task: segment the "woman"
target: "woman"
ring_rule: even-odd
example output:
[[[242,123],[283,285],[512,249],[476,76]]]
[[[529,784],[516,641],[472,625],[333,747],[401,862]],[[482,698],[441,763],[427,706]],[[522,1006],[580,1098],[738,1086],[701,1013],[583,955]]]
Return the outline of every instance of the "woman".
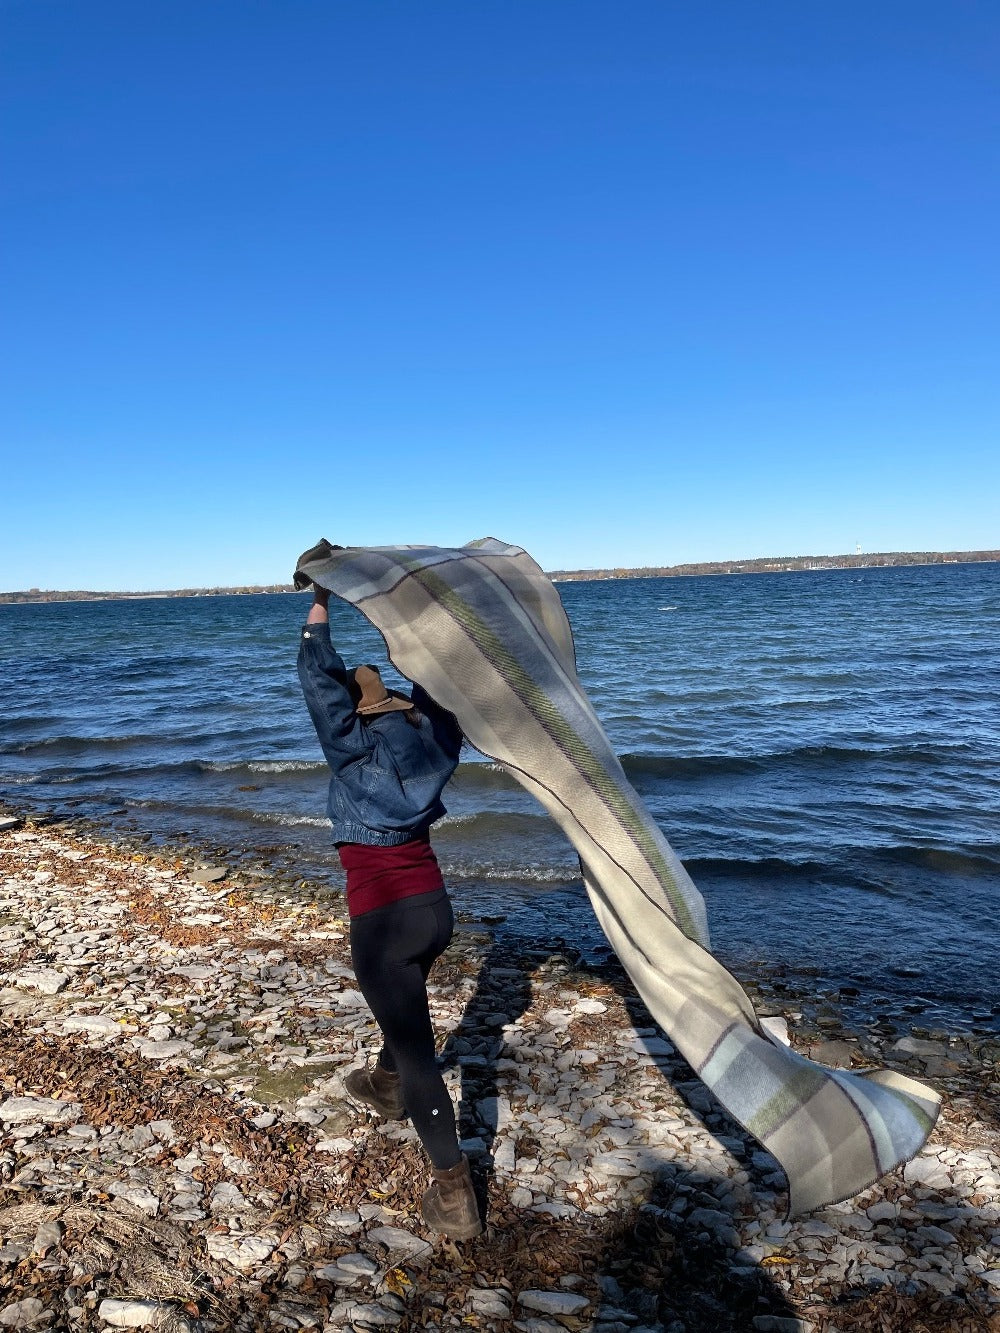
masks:
[[[426,990],[428,970],[451,940],[453,911],[429,839],[429,826],[446,812],[440,794],[457,765],[463,737],[456,720],[415,684],[410,698],[387,691],[376,668],[364,665],[349,672],[330,640],[327,591],[314,586],[314,602],[302,632],[297,665],[305,699],[331,772],[328,811],[346,879],[352,959],[359,986],[383,1033],[383,1047],[372,1068],[352,1071],[344,1081],[351,1095],[389,1120],[409,1115],[432,1164],[430,1186],[423,1196],[422,1213],[428,1225],[454,1239],[469,1239],[483,1230],[467,1161],[459,1148],[454,1110],[437,1064]]]

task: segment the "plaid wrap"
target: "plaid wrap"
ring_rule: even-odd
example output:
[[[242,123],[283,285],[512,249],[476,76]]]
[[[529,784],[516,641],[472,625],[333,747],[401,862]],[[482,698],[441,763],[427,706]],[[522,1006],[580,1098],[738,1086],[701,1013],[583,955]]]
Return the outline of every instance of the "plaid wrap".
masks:
[[[722,1106],[778,1160],[788,1178],[790,1216],[848,1198],[918,1152],[934,1125],[941,1099],[933,1090],[891,1071],[852,1072],[822,1068],[768,1037],[742,987],[711,954],[703,899],[636,792],[632,789],[577,677],[571,630],[557,591],[526,551],[485,538],[464,547],[337,548],[323,541],[304,555],[295,574],[297,587],[314,582],[357,607],[382,634],[394,666],[456,715],[470,743],[510,771],[560,825],[578,853],[593,912],[647,1007]]]

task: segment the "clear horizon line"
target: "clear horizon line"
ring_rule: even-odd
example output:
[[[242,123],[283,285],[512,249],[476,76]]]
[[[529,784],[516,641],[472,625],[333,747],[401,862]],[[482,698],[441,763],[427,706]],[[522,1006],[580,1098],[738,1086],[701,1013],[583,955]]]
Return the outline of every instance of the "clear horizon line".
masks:
[[[774,555],[683,561],[669,565],[622,565],[561,567],[544,571],[548,576],[616,573],[621,576],[640,575],[649,570],[663,571],[718,568],[800,561],[849,561],[860,566],[867,562],[906,558],[910,564],[923,563],[912,557],[941,557],[930,563],[943,563],[949,560],[959,563],[987,563],[1000,560],[1000,550],[983,549],[979,550],[924,550],[868,552],[848,552],[837,554]],[[65,589],[43,588],[0,590],[0,598],[20,597],[49,598],[71,597],[80,600],[114,597],[135,599],[184,595],[221,595],[268,591],[277,593],[295,591],[291,582],[271,582],[147,589]]]

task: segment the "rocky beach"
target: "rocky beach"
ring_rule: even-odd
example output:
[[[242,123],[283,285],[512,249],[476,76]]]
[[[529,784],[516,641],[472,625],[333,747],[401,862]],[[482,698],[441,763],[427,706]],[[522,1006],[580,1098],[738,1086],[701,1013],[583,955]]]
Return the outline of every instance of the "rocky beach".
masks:
[[[431,1003],[446,1072],[488,1223],[483,1237],[457,1245],[425,1232],[418,1209],[427,1169],[410,1126],[374,1122],[345,1099],[342,1077],[376,1049],[378,1033],[351,974],[343,901],[328,889],[239,859],[111,841],[84,823],[11,818],[0,823],[0,1329],[344,1330],[483,1329],[524,1333],[673,1333],[1000,1330],[1000,1040],[986,1026],[959,1033],[921,1027],[919,1014],[865,1008],[858,994],[810,990],[769,971],[741,978],[761,1013],[799,1049],[828,1065],[899,1067],[944,1093],[940,1121],[920,1156],[851,1200],[787,1222],[778,1165],[719,1109],[642,1007],[617,963],[587,964],[559,939],[518,945],[481,922],[465,922],[431,976]]]

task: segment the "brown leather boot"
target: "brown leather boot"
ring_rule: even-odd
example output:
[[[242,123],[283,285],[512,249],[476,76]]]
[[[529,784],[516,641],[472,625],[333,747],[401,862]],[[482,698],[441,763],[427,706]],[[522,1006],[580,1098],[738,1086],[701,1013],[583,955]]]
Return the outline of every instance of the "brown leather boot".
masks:
[[[483,1229],[477,1200],[472,1182],[468,1159],[464,1156],[454,1168],[443,1170],[432,1168],[432,1182],[422,1199],[422,1215],[428,1226],[452,1239],[465,1240],[479,1235]]]
[[[400,1079],[398,1074],[386,1070],[377,1062],[371,1067],[352,1071],[345,1076],[344,1085],[351,1096],[375,1110],[383,1119],[398,1120],[405,1118],[406,1112],[400,1089]]]

